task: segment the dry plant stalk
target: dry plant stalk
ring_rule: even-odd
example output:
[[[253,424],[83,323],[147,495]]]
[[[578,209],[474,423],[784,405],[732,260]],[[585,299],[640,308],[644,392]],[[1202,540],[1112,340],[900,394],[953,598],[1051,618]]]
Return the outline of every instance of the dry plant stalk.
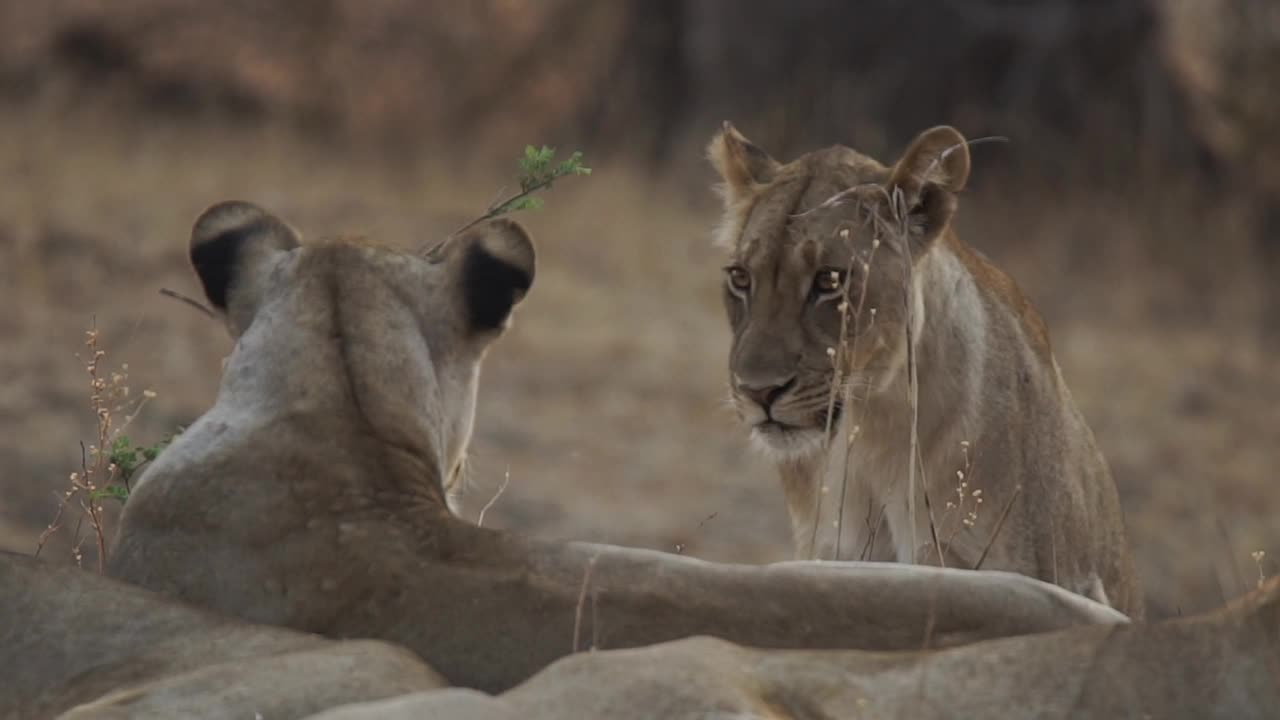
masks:
[[[908,209],[900,187],[891,193],[877,186],[863,185],[846,190],[818,206],[829,207],[857,198],[858,191],[869,188],[881,191],[890,208],[890,219],[875,211],[867,213],[873,232],[872,254],[862,266],[866,275],[870,274],[870,263],[876,250],[886,235],[896,238],[903,244],[905,276],[903,286],[908,371],[907,398],[910,414],[908,477],[908,514],[911,519],[911,547],[918,547],[915,531],[915,490],[919,473],[922,486],[926,482],[918,432],[918,375],[914,344],[913,263],[909,247]],[[844,389],[845,405],[852,409],[852,387],[844,387],[843,368],[846,359],[856,351],[856,344],[861,333],[858,325],[865,300],[866,281],[857,306],[853,311],[855,322],[853,346],[848,345],[848,311],[847,300],[843,304],[839,348],[827,350],[835,365],[827,416],[827,433],[829,437],[836,394]],[[846,444],[845,462],[836,523],[836,559],[838,559],[843,527],[844,506],[848,481],[849,457],[854,437],[852,433]],[[925,486],[923,494],[928,515],[931,537],[941,565],[946,564],[929,495]],[[860,554],[864,559],[871,552],[876,534],[883,517],[883,506]],[[811,554],[816,545],[817,531],[820,520],[823,493],[819,492],[815,504],[815,518],[811,544]],[[825,477],[829,454],[824,460],[822,476]],[[855,253],[849,265],[850,272],[857,260]],[[848,238],[848,230],[841,230],[841,238]]]
[[[833,374],[827,406],[824,433],[829,440],[831,434],[836,400],[844,383],[843,373],[846,357],[845,353],[847,346],[849,313],[846,299],[842,299],[840,307],[841,313],[841,327],[836,348],[828,348],[827,352],[833,364]],[[825,483],[826,472],[830,461],[830,452],[823,457],[822,468],[818,477],[822,483],[814,501],[813,523],[809,548],[810,559],[817,559],[817,538],[821,521],[822,499],[827,490]],[[844,491],[847,484],[847,455],[846,453],[845,482],[842,486],[838,510],[836,548],[834,560],[838,560],[844,497]],[[846,271],[846,283],[852,272],[856,258],[856,253],[852,253]],[[840,238],[847,241],[851,235],[846,227],[837,231]]]
[[[916,535],[916,522],[915,491],[919,472],[929,522],[930,531],[939,560],[939,564],[945,567],[944,554],[938,538],[937,527],[928,493],[918,432],[919,400],[918,372],[914,331],[914,304],[912,300],[914,289],[914,264],[909,247],[909,232],[907,228],[908,207],[901,188],[894,188],[891,205],[894,218],[900,229],[902,239],[908,246],[903,254],[906,273],[904,284],[904,293],[908,383],[907,392],[910,411],[910,426],[908,472],[908,515],[911,519],[910,529],[913,552],[919,547]]]
[[[599,551],[589,559],[586,565],[575,610],[572,653],[579,652],[581,623],[587,594],[593,569],[599,557]],[[596,597],[593,589],[592,594],[593,616],[593,641],[590,649],[595,649],[595,639],[597,635]]]
[[[159,293],[163,296],[176,300],[195,309],[211,319],[217,319],[216,313],[207,306],[197,300],[177,291],[167,288],[160,288]]]
[[[973,458],[970,454],[971,443],[966,440],[959,442],[962,457],[962,466],[956,472],[955,498],[946,501],[940,525],[944,524],[953,511],[960,515],[960,521],[954,525],[943,546],[943,551],[949,550],[953,546],[956,536],[962,531],[973,531],[977,525],[980,507],[984,503],[983,490],[977,488],[969,489],[975,483],[972,476]]]
[[[89,405],[96,422],[96,444],[87,446],[80,441],[80,470],[69,474],[70,486],[61,495],[54,517],[39,537],[35,555],[39,554],[50,538],[61,528],[67,508],[74,502],[81,511],[73,531],[72,553],[77,565],[82,565],[83,555],[81,530],[86,519],[94,535],[97,552],[98,573],[104,572],[106,557],[106,535],[103,522],[103,498],[118,497],[128,489],[118,482],[120,469],[112,460],[112,446],[155,393],[145,389],[136,401],[131,399],[128,384],[128,364],[122,364],[119,370],[110,371],[103,365],[106,354],[100,343],[100,333],[93,318],[86,334],[87,359],[79,355],[89,379]],[[125,418],[117,426],[113,419],[122,413]]]
[[[974,565],[972,570],[980,570],[985,558],[1001,531],[1012,506],[1022,492],[1022,485],[1018,484],[1002,509],[991,535]],[[1053,548],[1054,554],[1054,584],[1058,584],[1056,572],[1057,565],[1056,560],[1056,544]]]
[[[491,498],[483,507],[479,513],[477,519],[477,526],[482,528],[486,513],[493,507],[506,489],[510,480],[510,467],[508,466],[505,472],[503,482],[495,493]]]
[[[852,310],[854,325],[852,345],[849,341],[847,330],[850,311],[847,298],[843,300],[839,309],[842,315],[837,374],[833,380],[835,385],[843,384],[843,406],[851,413],[854,406],[854,388],[847,378],[840,380],[840,374],[844,366],[856,356],[858,340],[875,322],[876,308],[868,308],[869,318],[868,328],[860,327],[862,313],[865,308],[870,270],[882,241],[877,232],[872,240],[870,253],[860,264],[864,280],[860,285],[858,301]],[[865,420],[866,402],[860,404],[862,412],[857,423],[853,425],[845,442],[845,450],[841,475],[841,486],[838,502],[834,559],[839,561],[843,534],[844,516],[849,478],[850,457],[853,444]],[[846,271],[846,278],[850,277],[857,260],[854,253]],[[868,541],[868,545],[874,544],[874,528]],[[828,419],[828,436],[830,433],[830,409]],[[840,237],[847,239],[847,232]]]
[[[718,516],[718,511],[714,511],[701,520],[690,534],[685,541],[676,542],[673,549],[675,554],[682,554],[694,535],[700,532],[704,525]]]

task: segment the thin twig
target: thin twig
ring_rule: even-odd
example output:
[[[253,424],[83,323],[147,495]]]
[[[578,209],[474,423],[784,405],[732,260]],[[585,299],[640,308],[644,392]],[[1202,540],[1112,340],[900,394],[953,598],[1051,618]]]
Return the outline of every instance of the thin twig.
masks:
[[[690,537],[697,534],[707,522],[718,516],[718,511],[714,511],[698,523]],[[688,543],[688,541],[684,542],[677,542],[674,546],[675,554],[682,554]]]
[[[81,534],[85,513],[84,511],[85,507],[83,501],[80,501],[82,512],[78,515],[76,524],[73,534],[73,555],[76,561],[77,567],[82,567],[82,552],[83,538]]]
[[[50,537],[62,527],[61,523],[62,517],[69,501],[69,495],[65,494],[60,500],[53,519],[41,533],[38,539],[37,547],[34,553],[34,557],[39,557],[40,553]]]
[[[915,352],[914,321],[914,264],[909,245],[909,234],[903,233],[908,245],[904,250],[903,255],[906,272],[903,291],[908,376],[907,395],[910,415],[907,499],[912,563],[917,551],[915,492],[917,480],[917,469],[919,457],[918,412],[918,371]],[[894,218],[900,223],[905,224],[908,212],[904,195],[901,188],[893,188],[891,208]]]
[[[867,329],[860,328],[861,315],[864,309],[869,282],[871,264],[881,243],[878,232],[873,232],[871,250],[862,266],[862,278],[857,305],[853,308],[854,320],[853,338],[851,348],[847,336],[848,296],[843,297],[844,308],[842,315],[841,336],[840,341],[841,369],[846,363],[851,366],[857,354],[857,343]],[[849,436],[844,438],[845,449],[836,525],[836,540],[833,560],[839,560],[842,542],[844,517],[849,475],[850,458],[855,431],[859,431],[866,418],[867,401],[860,404],[860,415],[858,424],[849,430]],[[846,413],[852,413],[854,409],[853,388],[851,384],[843,395],[844,409]],[[846,273],[846,285],[852,276],[854,265],[857,261],[857,254],[850,246],[851,258]],[[874,310],[872,310],[870,326],[874,324]]]
[[[961,143],[955,144],[945,149],[935,157],[928,168],[921,175],[925,177],[936,168],[939,163],[947,158],[954,151],[962,147],[971,147],[982,144],[996,142],[1011,143],[1010,139],[1005,136],[985,136],[983,137],[965,141]]]
[[[1049,518],[1050,525],[1051,555],[1053,571],[1052,578],[1053,585],[1060,585],[1058,567],[1058,558],[1056,548],[1056,523],[1051,512]]]
[[[444,240],[437,242],[426,251],[423,255],[434,255],[456,237],[479,224],[504,214],[511,204],[519,200],[523,200],[539,190],[543,190],[558,180],[561,176],[547,178],[543,181],[534,183],[504,200],[494,200],[479,218],[473,219],[454,231],[444,236]]]
[[[1215,525],[1224,546],[1234,580],[1239,587],[1243,589],[1243,592],[1248,592],[1249,588],[1242,575],[1235,558],[1234,545],[1231,540],[1228,530],[1215,508],[1213,515]]]
[[[836,349],[829,349],[833,366],[832,384],[827,406],[824,435],[829,448],[831,441],[831,432],[834,416],[836,398],[843,384],[843,353],[847,342],[848,322],[847,295],[842,287],[841,301],[843,309],[841,313],[841,327]],[[817,478],[818,486],[814,504],[814,512],[808,556],[812,559],[816,559],[818,531],[822,521],[821,516],[823,493],[831,453],[828,451],[824,456],[820,472]],[[836,557],[832,560],[838,560],[842,514],[842,507],[837,509]],[[851,255],[845,278],[846,287],[857,255],[851,249]],[[847,240],[849,236],[848,228],[843,228],[838,233],[839,238]],[[844,501],[843,486],[840,501],[841,507]],[[847,475],[847,464],[842,470],[842,474]]]
[[[436,251],[440,246],[474,226],[503,214],[504,210],[512,204],[550,186],[556,180],[560,179],[560,176],[555,176],[530,185],[521,191],[502,200],[491,203],[483,214],[459,227],[448,235],[446,239],[430,250],[428,254]]]
[[[1022,492],[1022,485],[1020,484],[1015,486],[1014,491],[1003,508],[991,535],[977,560],[973,566],[973,570],[980,570],[985,558],[1000,532],[1013,504]],[[1055,562],[1055,574],[1056,572],[1056,560]]]
[[[160,288],[159,293],[164,296],[177,300],[190,306],[212,319],[217,319],[217,315],[214,311],[198,301],[188,296],[168,288]]]
[[[931,501],[927,486],[922,486],[922,492],[928,518],[931,537],[938,555],[939,566],[946,568],[946,563],[944,553],[939,538]]]
[[[939,583],[936,581],[930,584],[930,595],[929,612],[927,616],[925,630],[921,650],[928,650],[931,646],[933,642],[936,630],[937,612],[937,604],[939,588]]]
[[[572,653],[578,652],[582,616],[585,600],[593,569],[599,557],[599,550],[588,561],[585,568],[575,611],[575,616],[573,632],[573,644]]]
[[[479,513],[477,519],[477,526],[482,527],[485,515],[490,508],[495,504],[508,486],[510,479],[510,466],[508,465],[506,469],[503,482],[496,492]]]
[[[599,649],[599,632],[598,609],[598,588],[594,586],[591,589],[592,628],[592,638],[590,648],[591,652]]]

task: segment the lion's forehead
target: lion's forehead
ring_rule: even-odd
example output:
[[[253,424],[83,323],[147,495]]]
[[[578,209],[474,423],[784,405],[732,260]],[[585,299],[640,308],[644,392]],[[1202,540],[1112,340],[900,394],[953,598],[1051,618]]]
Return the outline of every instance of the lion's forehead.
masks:
[[[819,267],[844,267],[855,253],[862,257],[871,249],[875,236],[874,229],[860,217],[856,208],[848,205],[816,206],[796,212],[789,211],[797,205],[785,196],[761,199],[764,207],[753,213],[742,234],[737,250],[738,260],[754,268],[785,266],[809,271]],[[816,193],[806,192],[806,196],[831,198],[830,186],[825,186]]]

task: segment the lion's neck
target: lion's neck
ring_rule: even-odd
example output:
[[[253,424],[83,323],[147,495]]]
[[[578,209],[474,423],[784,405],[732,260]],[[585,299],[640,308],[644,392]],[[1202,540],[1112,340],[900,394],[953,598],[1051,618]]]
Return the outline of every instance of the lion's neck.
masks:
[[[259,318],[242,336],[227,363],[217,401],[208,415],[252,423],[260,428],[308,426],[350,440],[343,447],[356,447],[364,457],[350,459],[353,464],[376,462],[379,472],[370,474],[370,481],[383,485],[377,492],[398,492],[413,504],[445,507],[442,490],[443,464],[441,458],[443,420],[429,415],[437,380],[431,368],[431,354],[410,318],[396,318],[394,309],[375,317],[352,317],[312,310],[308,313],[288,312],[289,323],[275,323],[273,315]],[[342,448],[317,448],[319,455],[338,453]],[[279,357],[263,358],[268,347]],[[296,319],[318,318],[310,323]]]
[[[836,558],[847,559],[878,559],[910,562],[914,556],[908,500],[913,420],[916,444],[924,469],[917,467],[915,517],[925,518],[922,486],[927,480],[932,497],[942,498],[962,455],[961,442],[975,440],[977,396],[980,392],[985,360],[981,335],[986,332],[986,310],[975,281],[949,247],[942,243],[915,268],[914,314],[918,318],[914,350],[917,383],[916,412],[912,412],[909,365],[905,345],[894,367],[863,402],[848,402],[828,443],[807,456],[781,461],[779,469],[791,516],[797,554],[802,557]],[[918,547],[928,536],[917,527],[914,543]]]

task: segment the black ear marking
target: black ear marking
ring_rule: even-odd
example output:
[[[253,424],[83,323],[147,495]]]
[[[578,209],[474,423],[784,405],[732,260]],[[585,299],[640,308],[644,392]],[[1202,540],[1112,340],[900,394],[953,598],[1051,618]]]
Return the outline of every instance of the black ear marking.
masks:
[[[521,299],[531,286],[532,278],[526,271],[491,254],[479,243],[474,243],[468,248],[463,268],[464,296],[472,326],[475,330],[493,330],[501,328],[516,302]]]
[[[201,281],[208,299],[215,308],[224,312],[227,308],[228,294],[236,271],[241,249],[248,240],[270,229],[265,221],[256,221],[248,224],[231,228],[213,237],[193,245],[190,250],[190,258],[195,270]]]

